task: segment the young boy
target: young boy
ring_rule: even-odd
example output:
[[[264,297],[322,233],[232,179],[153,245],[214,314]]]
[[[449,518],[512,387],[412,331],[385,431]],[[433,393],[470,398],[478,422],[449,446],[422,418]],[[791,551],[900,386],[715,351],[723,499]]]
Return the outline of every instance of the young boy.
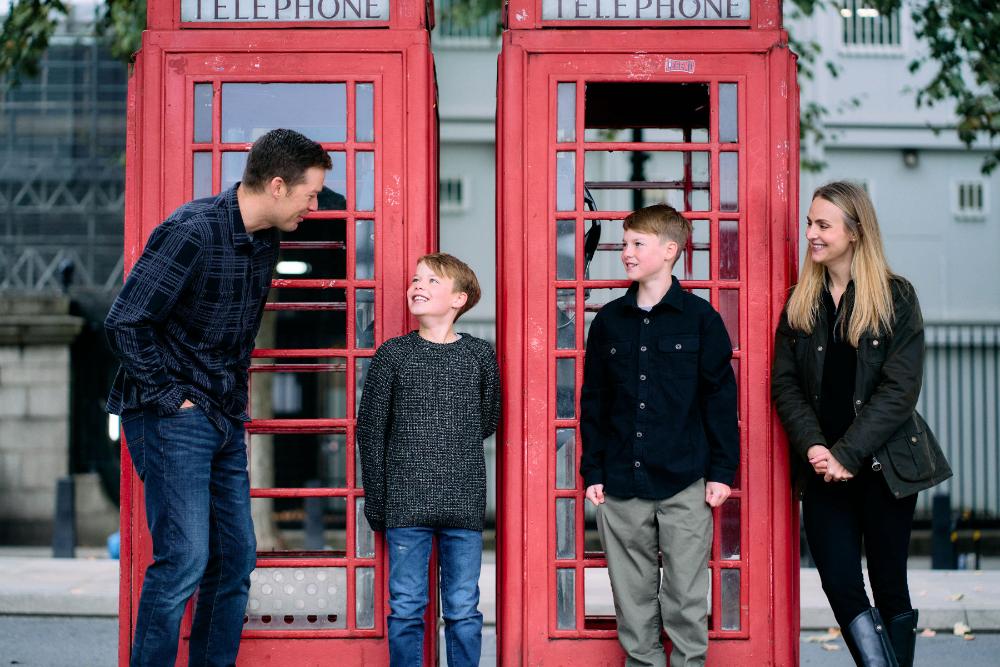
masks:
[[[373,529],[385,532],[389,561],[389,603],[388,630],[390,665],[408,667],[422,665],[425,610],[428,598],[428,565],[433,537],[438,540],[446,647],[449,667],[479,666],[483,617],[478,609],[486,483],[483,440],[495,432],[500,414],[499,372],[494,351],[488,342],[454,330],[454,321],[477,303],[481,292],[474,272],[464,263],[449,254],[435,253],[420,258],[406,294],[409,311],[419,322],[419,331],[385,341],[378,349],[369,368],[358,415],[357,438],[361,452],[366,516]]]
[[[704,666],[708,647],[707,606],[709,575],[707,565],[712,539],[712,508],[720,506],[729,496],[739,458],[735,379],[731,366],[732,346],[721,317],[705,300],[685,292],[671,272],[692,231],[690,223],[670,206],[659,204],[635,211],[624,220],[624,246],[621,257],[627,277],[633,282],[626,294],[603,307],[593,321],[587,342],[581,406],[582,453],[580,471],[586,486],[586,497],[598,507],[597,524],[607,558],[618,625],[618,638],[627,655],[626,666],[666,666],[661,636],[661,624],[672,642],[671,667]],[[659,575],[658,552],[662,555],[662,583]]]

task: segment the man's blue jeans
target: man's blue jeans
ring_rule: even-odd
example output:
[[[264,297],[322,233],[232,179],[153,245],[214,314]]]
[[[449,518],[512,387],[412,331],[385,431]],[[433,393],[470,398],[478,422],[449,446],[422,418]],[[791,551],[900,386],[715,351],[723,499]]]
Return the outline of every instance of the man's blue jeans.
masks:
[[[479,611],[479,580],[482,556],[482,533],[474,530],[443,528],[408,527],[385,530],[389,559],[389,598],[388,635],[391,667],[415,667],[422,664],[424,635],[424,617],[428,600],[428,566],[433,537],[437,537],[447,662],[449,667],[476,667],[480,664],[483,616]]]
[[[227,667],[235,664],[255,559],[256,542],[251,518],[247,456],[242,423],[226,419],[224,432],[215,426],[198,406],[160,417],[154,410],[129,411],[121,417],[130,457],[145,488],[145,507],[153,548],[153,561],[145,572],[139,605],[130,665],[134,667],[173,667],[176,658],[180,623],[187,600],[198,590],[189,651],[189,665],[200,667]]]

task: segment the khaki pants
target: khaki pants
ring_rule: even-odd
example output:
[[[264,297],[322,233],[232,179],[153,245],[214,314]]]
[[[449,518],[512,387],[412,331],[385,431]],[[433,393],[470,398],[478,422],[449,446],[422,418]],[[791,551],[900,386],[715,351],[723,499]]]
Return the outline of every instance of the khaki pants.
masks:
[[[625,499],[606,496],[606,502],[598,507],[597,524],[602,544],[606,552],[618,626],[618,639],[628,655],[627,667],[666,667],[666,660],[661,638],[661,624],[672,642],[671,667],[699,667],[704,665],[708,646],[707,601],[709,582],[708,560],[712,539],[712,511],[705,501],[705,481],[700,479],[683,491],[666,500]],[[662,581],[657,557],[658,551],[662,556]]]

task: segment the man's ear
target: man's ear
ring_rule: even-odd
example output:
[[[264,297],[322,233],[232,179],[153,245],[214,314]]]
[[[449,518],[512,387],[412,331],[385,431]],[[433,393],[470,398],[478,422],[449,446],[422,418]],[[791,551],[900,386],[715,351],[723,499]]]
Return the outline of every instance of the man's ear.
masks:
[[[457,309],[461,309],[466,303],[468,299],[468,294],[464,292],[453,293],[453,296],[451,307]]]
[[[268,191],[274,198],[284,196],[287,190],[287,185],[281,176],[275,176],[268,182]]]

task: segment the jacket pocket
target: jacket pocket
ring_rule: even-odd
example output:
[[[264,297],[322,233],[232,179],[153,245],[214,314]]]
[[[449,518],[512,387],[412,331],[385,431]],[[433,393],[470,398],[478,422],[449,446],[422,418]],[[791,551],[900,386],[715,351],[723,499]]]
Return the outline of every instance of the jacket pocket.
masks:
[[[934,475],[935,466],[931,440],[934,436],[924,421],[915,415],[886,443],[885,450],[890,463],[897,476],[902,480],[909,482],[916,482],[928,479]]]
[[[604,344],[601,350],[602,356],[609,376],[614,384],[618,384],[627,382],[629,378],[632,359],[632,343],[627,341],[615,341]]]
[[[692,377],[697,375],[698,365],[699,336],[690,334],[674,334],[661,337],[657,342],[657,350],[656,361],[661,370],[669,376],[676,377]]]
[[[880,337],[873,337],[867,336],[860,339],[858,351],[859,357],[867,364],[876,368],[881,368],[886,358],[886,351],[888,339]]]

